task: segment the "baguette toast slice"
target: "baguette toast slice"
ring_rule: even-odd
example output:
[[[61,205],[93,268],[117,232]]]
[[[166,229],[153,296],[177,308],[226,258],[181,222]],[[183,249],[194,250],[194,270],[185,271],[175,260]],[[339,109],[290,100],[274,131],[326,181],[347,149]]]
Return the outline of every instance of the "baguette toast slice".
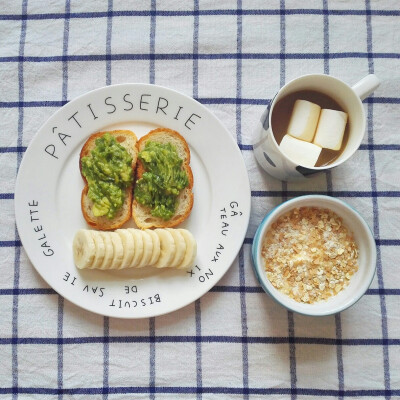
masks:
[[[180,158],[183,160],[182,167],[186,172],[189,182],[188,186],[181,191],[177,200],[177,207],[174,215],[168,220],[153,216],[149,207],[141,204],[134,198],[132,205],[132,216],[137,226],[142,229],[157,228],[169,228],[174,227],[180,224],[190,215],[193,205],[194,198],[192,190],[193,186],[193,176],[190,164],[190,152],[189,147],[186,141],[178,132],[165,128],[157,128],[141,138],[138,143],[138,152],[142,151],[148,141],[163,143],[171,143],[176,149]],[[145,171],[145,168],[140,159],[137,160],[136,181],[140,179]]]
[[[126,130],[113,130],[115,131],[99,132],[90,136],[83,146],[80,155],[79,165],[81,174],[85,184],[81,197],[81,207],[83,215],[88,225],[95,229],[104,230],[113,230],[120,227],[131,218],[131,212],[133,184],[125,189],[125,196],[123,205],[117,212],[115,216],[111,219],[106,216],[100,216],[96,217],[92,212],[93,202],[88,195],[88,183],[82,172],[82,163],[81,161],[84,156],[88,156],[95,147],[95,140],[108,132],[115,137],[117,142],[123,146],[128,152],[132,158],[132,169],[134,173],[136,167],[138,151],[137,146],[137,137],[132,131]]]

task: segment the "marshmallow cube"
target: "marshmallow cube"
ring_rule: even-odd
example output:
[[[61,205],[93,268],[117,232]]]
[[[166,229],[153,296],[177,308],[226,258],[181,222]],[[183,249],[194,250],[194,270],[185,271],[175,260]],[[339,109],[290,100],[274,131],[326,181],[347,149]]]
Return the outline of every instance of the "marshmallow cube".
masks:
[[[314,144],[298,139],[286,134],[283,138],[279,146],[283,154],[301,166],[308,167],[314,167],[317,161],[322,150],[322,148]]]
[[[308,142],[312,142],[317,126],[321,108],[317,104],[304,100],[296,100],[293,109],[289,123],[287,133],[294,137]]]
[[[340,150],[347,121],[348,117],[347,113],[335,110],[327,109],[322,109],[314,140],[313,143],[327,149],[336,150]]]

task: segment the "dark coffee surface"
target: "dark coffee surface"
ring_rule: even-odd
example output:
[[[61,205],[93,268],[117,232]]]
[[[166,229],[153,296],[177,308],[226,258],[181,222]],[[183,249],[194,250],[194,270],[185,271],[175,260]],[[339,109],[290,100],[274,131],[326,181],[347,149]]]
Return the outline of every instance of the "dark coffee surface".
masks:
[[[296,100],[306,100],[319,105],[323,109],[331,109],[346,112],[336,101],[329,96],[316,91],[306,90],[302,90],[290,94],[284,97],[277,102],[272,112],[271,121],[272,130],[278,145],[287,132],[287,130],[291,114]],[[350,122],[348,119],[341,147],[337,152],[326,148],[322,150],[315,166],[318,167],[324,166],[332,163],[340,156],[348,142]]]

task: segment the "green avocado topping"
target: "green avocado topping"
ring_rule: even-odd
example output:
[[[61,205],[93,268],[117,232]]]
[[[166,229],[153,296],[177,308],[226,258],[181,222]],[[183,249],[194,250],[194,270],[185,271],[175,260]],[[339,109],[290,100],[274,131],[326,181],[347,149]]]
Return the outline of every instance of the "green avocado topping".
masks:
[[[82,157],[81,161],[82,173],[88,183],[89,188],[88,195],[94,204],[92,210],[94,217],[105,216],[112,219],[123,205],[125,198],[125,189],[131,185],[133,179],[132,166],[132,158],[126,149],[116,141],[115,137],[108,133],[95,140],[95,147],[91,152],[89,156]]]
[[[182,189],[188,186],[189,180],[186,172],[181,168],[183,161],[179,156],[175,147],[169,143],[164,144],[156,142],[149,141],[145,143],[145,147],[138,155],[144,166],[145,171],[140,179],[136,182],[135,191],[135,199],[141,204],[149,207],[153,216],[168,220],[174,215],[177,203],[177,198]]]

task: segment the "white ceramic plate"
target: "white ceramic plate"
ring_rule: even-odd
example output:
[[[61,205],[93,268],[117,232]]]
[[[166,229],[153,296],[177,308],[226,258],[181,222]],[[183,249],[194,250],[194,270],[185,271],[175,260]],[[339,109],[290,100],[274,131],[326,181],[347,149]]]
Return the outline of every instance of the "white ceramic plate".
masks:
[[[232,136],[209,110],[194,100],[170,89],[148,84],[123,84],[101,88],[88,93],[68,103],[54,114],[41,128],[32,141],[23,158],[18,175],[15,194],[15,208],[18,231],[25,250],[36,269],[53,289],[70,301],[86,309],[103,315],[124,318],[140,318],[161,315],[178,309],[194,301],[212,288],[228,269],[236,257],[243,242],[249,221],[251,196],[247,172],[239,149]],[[191,165],[194,177],[194,204],[191,216],[180,226],[190,230],[197,240],[198,252],[194,267],[188,271],[148,268],[138,270],[130,269],[118,271],[78,270],[74,265],[72,253],[72,242],[75,232],[80,228],[87,226],[81,212],[80,199],[83,184],[78,164],[80,150],[87,137],[97,131],[116,129],[131,129],[139,137],[160,125],[180,132],[186,139],[191,150]],[[128,223],[123,227],[134,227],[134,221]]]

